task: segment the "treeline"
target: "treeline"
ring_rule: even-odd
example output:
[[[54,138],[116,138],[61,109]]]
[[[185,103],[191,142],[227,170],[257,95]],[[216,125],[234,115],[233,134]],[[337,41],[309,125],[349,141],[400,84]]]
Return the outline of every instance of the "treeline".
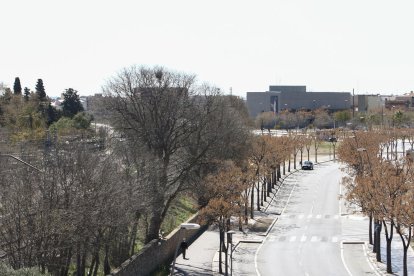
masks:
[[[53,105],[51,99],[47,95],[42,79],[38,79],[33,92],[26,86],[23,94],[20,80],[17,76],[13,86],[13,90],[0,83],[0,90],[2,93],[0,96],[0,124],[3,134],[6,132],[11,135],[3,135],[3,139],[8,139],[10,143],[32,139],[36,140],[45,138],[47,134],[47,130],[59,131],[70,127],[74,129],[87,129],[90,123],[94,118],[90,115],[82,112],[84,110],[76,90],[72,88],[64,89],[63,94],[64,99],[61,106],[57,107]]]
[[[403,245],[403,273],[407,276],[407,251],[410,245],[414,222],[414,164],[411,154],[406,155],[406,150],[412,150],[414,145],[414,129],[384,128],[376,131],[355,132],[343,141],[338,149],[340,159],[347,165],[349,176],[343,180],[347,191],[346,196],[347,200],[359,206],[364,214],[369,217],[369,243],[373,245],[373,250],[376,254],[377,261],[381,261],[381,232],[385,232],[386,246],[386,254],[387,272],[392,274],[392,252],[391,247],[394,231],[398,234]]]
[[[293,110],[285,109],[276,114],[272,112],[264,112],[259,114],[255,120],[256,128],[269,129],[277,129],[312,128],[323,129],[343,127],[354,129],[364,129],[369,130],[378,126],[389,127],[412,127],[414,122],[414,114],[411,110],[391,109],[382,108],[366,112],[352,112],[352,110],[346,110],[334,111],[329,109],[329,107],[323,107],[312,111],[304,109],[300,110]]]

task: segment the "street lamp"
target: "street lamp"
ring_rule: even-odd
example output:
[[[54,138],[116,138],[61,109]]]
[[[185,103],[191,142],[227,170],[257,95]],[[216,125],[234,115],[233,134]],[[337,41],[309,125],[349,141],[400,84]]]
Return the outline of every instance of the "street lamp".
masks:
[[[181,230],[190,230],[199,229],[200,227],[200,225],[195,223],[183,223],[180,225],[180,229],[178,235],[178,240],[175,252],[173,264],[170,276],[171,276],[174,274],[176,259],[178,252],[178,251],[182,237],[180,236],[183,234],[180,234],[185,232]]]
[[[336,157],[335,156],[335,150],[337,139],[336,137],[332,137],[328,139],[330,140],[329,141],[332,143],[333,149],[333,159],[334,161]]]
[[[233,248],[232,235],[236,232],[232,230],[227,232],[227,249],[228,247],[229,242],[230,244],[230,276],[232,276],[232,258]],[[226,270],[227,272],[227,268],[226,266]]]

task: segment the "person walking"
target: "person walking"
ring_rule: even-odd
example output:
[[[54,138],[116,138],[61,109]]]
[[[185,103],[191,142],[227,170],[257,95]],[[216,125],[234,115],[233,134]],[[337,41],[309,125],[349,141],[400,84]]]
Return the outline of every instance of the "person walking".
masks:
[[[180,247],[182,251],[183,259],[187,260],[186,255],[186,251],[188,248],[188,243],[187,243],[185,238],[184,238],[180,245]]]

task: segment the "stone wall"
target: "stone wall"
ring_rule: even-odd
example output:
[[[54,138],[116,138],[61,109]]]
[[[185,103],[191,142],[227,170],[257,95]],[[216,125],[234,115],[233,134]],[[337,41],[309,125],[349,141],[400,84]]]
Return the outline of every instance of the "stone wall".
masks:
[[[179,243],[185,237],[190,245],[196,239],[206,230],[207,226],[203,226],[196,230],[181,230],[178,228],[171,233],[162,241],[154,240],[144,246],[141,251],[131,257],[127,260],[119,267],[113,271],[110,275],[117,276],[141,276],[148,275],[162,265],[171,263],[173,260],[176,248]],[[195,215],[186,222],[188,223],[197,223],[198,215]]]

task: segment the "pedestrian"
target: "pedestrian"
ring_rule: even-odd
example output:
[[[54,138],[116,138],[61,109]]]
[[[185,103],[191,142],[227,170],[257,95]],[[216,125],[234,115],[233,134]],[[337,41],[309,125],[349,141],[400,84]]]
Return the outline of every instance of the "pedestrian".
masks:
[[[180,245],[180,247],[182,251],[183,259],[187,259],[186,256],[186,251],[188,247],[188,243],[187,243],[185,238],[184,238]]]

